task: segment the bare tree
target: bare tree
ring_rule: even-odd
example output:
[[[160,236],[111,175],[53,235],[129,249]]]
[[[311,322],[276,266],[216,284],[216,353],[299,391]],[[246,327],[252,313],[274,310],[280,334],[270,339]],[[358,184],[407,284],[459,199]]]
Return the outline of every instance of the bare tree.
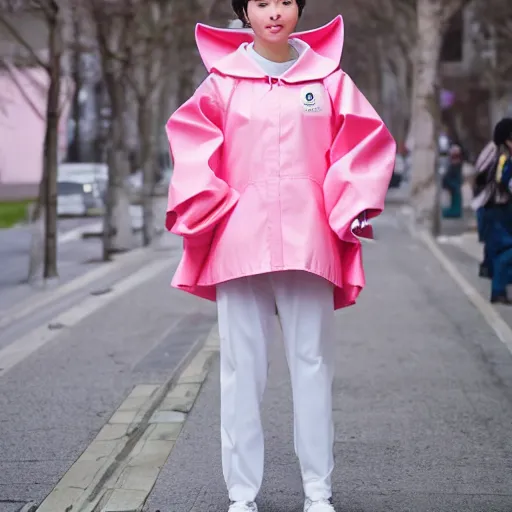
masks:
[[[176,95],[176,102],[178,106],[186,101],[193,93],[197,84],[198,70],[202,68],[202,63],[195,42],[195,26],[198,21],[206,21],[210,19],[210,16],[212,12],[220,13],[224,12],[215,3],[222,0],[173,0],[173,13],[172,17],[173,29],[173,52],[176,57],[175,62],[175,73],[177,82]]]
[[[401,141],[405,140],[411,117],[414,58],[414,52],[417,36],[416,11],[415,2],[410,0],[384,0],[378,4],[370,0],[364,0],[355,6],[356,10],[354,17],[363,10],[364,16],[358,15],[359,24],[364,26],[358,27],[359,40],[353,43],[350,48],[357,43],[358,50],[354,48],[353,53],[364,53],[371,40],[376,48],[372,51],[373,55],[378,56],[378,62],[373,63],[373,68],[379,70],[382,82],[383,96],[380,100],[379,110],[388,124],[396,139]],[[393,78],[393,96],[386,93],[386,78]],[[359,75],[363,78],[365,71],[359,65]]]
[[[489,89],[493,106],[492,121],[497,122],[506,112],[512,98],[512,54],[509,50],[512,46],[512,2],[505,0],[476,0],[474,4],[474,17],[476,21],[473,26],[475,30],[473,34],[479,54],[478,59],[479,68]]]
[[[79,6],[75,0],[70,5],[71,40],[68,44],[70,55],[71,73],[74,85],[74,91],[72,103],[73,129],[73,136],[69,147],[68,158],[70,162],[81,162],[81,143],[82,137],[80,107],[80,95],[84,81],[83,78],[82,67],[83,43],[81,39],[83,22]]]
[[[301,22],[301,27],[307,29],[319,26],[329,21],[341,11],[344,18],[346,35],[342,60],[342,68],[349,73],[382,116],[397,139],[404,141],[410,119],[414,49],[417,35],[415,1],[411,0],[347,0],[341,5],[335,0],[325,0],[313,9],[305,11],[304,18]]]
[[[414,144],[413,151],[413,161],[412,196],[417,213],[420,218],[433,213],[433,232],[438,235],[440,227],[440,208],[438,202],[439,196],[435,199],[435,182],[437,175],[438,137],[440,130],[440,56],[443,39],[449,22],[454,14],[468,4],[470,0],[416,0],[418,37],[416,49],[415,64],[414,98],[412,116],[412,131]]]
[[[96,39],[104,82],[109,102],[109,133],[107,145],[107,158],[109,177],[103,228],[103,260],[109,260],[113,253],[132,249],[134,245],[130,207],[130,197],[126,182],[130,172],[130,160],[128,147],[126,143],[126,119],[128,115],[128,103],[126,78],[130,64],[129,58],[131,40],[130,31],[134,22],[135,11],[126,7],[125,2],[108,2],[104,0],[91,0],[83,3],[84,11],[89,15],[93,31]]]
[[[39,220],[44,218],[44,255],[43,278],[48,279],[58,277],[57,262],[57,176],[58,154],[58,128],[61,109],[60,101],[61,96],[63,40],[62,8],[56,0],[34,0],[29,4],[22,2],[15,2],[7,0],[0,7],[0,24],[17,44],[27,52],[30,62],[45,70],[48,75],[49,84],[46,92],[47,96],[46,111],[44,115],[46,126],[43,154],[43,173],[39,189],[39,197],[31,219],[35,227],[32,238],[29,274],[29,280],[34,280],[39,267],[37,263],[39,259],[41,240],[37,226]],[[48,38],[46,52],[48,57],[44,58],[31,45],[15,26],[12,22],[11,17],[15,13],[26,12],[29,8],[36,11],[44,22],[47,30]]]
[[[204,22],[221,27],[226,27],[234,15],[229,2],[225,0],[172,0],[171,5],[167,5],[168,21],[170,26],[164,39],[165,50],[163,54],[162,68],[162,76],[157,89],[156,98],[157,112],[155,118],[158,148],[168,151],[168,145],[164,127],[173,109],[185,102],[193,93],[198,83],[205,75],[205,70],[195,43],[195,26],[197,22]]]
[[[155,229],[153,206],[153,198],[158,171],[158,129],[157,124],[159,99],[164,80],[164,75],[170,71],[166,66],[169,61],[167,56],[172,40],[172,2],[164,0],[145,0],[140,2],[132,2],[131,7],[135,10],[134,25],[130,32],[132,39],[130,47],[130,52],[126,57],[131,63],[127,77],[127,82],[130,86],[135,97],[137,105],[137,120],[140,155],[139,162],[143,178],[141,201],[143,216],[143,243],[146,247],[152,242]]]
[[[59,108],[63,47],[61,10],[58,3],[54,1],[41,2],[48,27],[49,36],[48,45],[48,65],[47,69],[50,79],[46,117],[47,125],[44,146],[44,167],[47,176],[46,189],[45,254],[44,269],[44,278],[58,277],[57,264],[57,177],[58,155],[58,136]]]

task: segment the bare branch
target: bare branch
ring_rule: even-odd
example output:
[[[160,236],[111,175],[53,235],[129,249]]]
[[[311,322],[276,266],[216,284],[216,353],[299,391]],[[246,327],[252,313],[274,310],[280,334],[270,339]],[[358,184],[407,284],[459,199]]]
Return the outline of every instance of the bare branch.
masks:
[[[41,10],[45,17],[48,23],[55,19],[59,11],[59,7],[58,3],[54,0],[33,0],[34,6]]]
[[[442,4],[442,23],[445,28],[448,25],[450,21],[455,14],[463,9],[470,4],[472,0],[444,0]]]
[[[45,70],[50,74],[49,64],[44,62],[37,54],[32,47],[23,37],[19,32],[6,18],[0,10],[0,25],[4,26],[11,36],[23,47],[24,47],[37,64],[39,66]]]

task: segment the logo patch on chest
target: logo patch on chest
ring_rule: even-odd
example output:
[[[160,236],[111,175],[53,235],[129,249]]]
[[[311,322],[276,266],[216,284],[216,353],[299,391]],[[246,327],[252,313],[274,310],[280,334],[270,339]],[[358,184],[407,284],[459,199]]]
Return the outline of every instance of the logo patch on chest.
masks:
[[[325,92],[323,87],[319,84],[312,84],[305,86],[301,89],[301,102],[303,109],[305,113],[319,113],[324,111],[325,96]]]

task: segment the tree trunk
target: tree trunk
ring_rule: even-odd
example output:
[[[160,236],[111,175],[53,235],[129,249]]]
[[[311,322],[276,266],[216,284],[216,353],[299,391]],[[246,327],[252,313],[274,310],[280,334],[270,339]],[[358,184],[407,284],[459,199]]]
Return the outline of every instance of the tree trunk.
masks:
[[[408,135],[412,125],[412,113],[413,99],[415,95],[414,88],[414,79],[415,69],[412,61],[406,58],[403,79],[403,89],[404,93],[402,99],[402,104],[404,113],[403,120],[404,118],[403,131],[403,140],[408,141]]]
[[[130,162],[125,139],[124,99],[126,92],[114,74],[104,73],[111,106],[110,133],[107,155],[109,179],[108,186],[104,219],[103,238],[103,260],[108,261],[113,253],[124,252],[130,250],[135,246],[132,227],[132,220],[130,212],[130,197],[125,183],[130,171]]]
[[[45,244],[44,279],[58,277],[57,264],[57,183],[58,149],[59,110],[60,96],[61,74],[62,39],[60,13],[57,11],[49,24],[49,64],[50,80],[47,103],[46,130],[44,145],[44,165],[46,177],[45,226]]]
[[[111,121],[109,148],[107,154],[109,178],[104,219],[103,236],[103,260],[108,261],[114,253],[124,252],[134,248],[134,240],[132,226],[132,220],[130,212],[130,197],[125,184],[125,180],[129,173],[130,164],[127,150],[125,146],[123,122],[122,118],[113,117]]]
[[[45,208],[46,196],[47,174],[45,166],[43,164],[43,174],[39,185],[37,201],[29,213],[30,225],[30,236],[29,265],[26,283],[35,283],[38,279],[42,278],[42,273],[45,249],[45,221],[46,217]]]
[[[186,102],[193,94],[196,86],[195,80],[197,71],[201,66],[201,59],[195,43],[194,27],[198,18],[201,19],[209,9],[210,5],[209,1],[202,2],[199,0],[180,0],[174,9],[175,22],[177,26],[174,36],[175,40],[175,50],[178,57],[177,68],[175,72],[177,75],[177,105],[179,106]]]
[[[75,88],[73,93],[72,112],[74,124],[73,129],[73,139],[69,149],[68,159],[72,162],[81,162],[81,140],[82,136],[81,129],[80,102],[80,94],[82,87],[81,60],[81,53],[79,48],[80,42],[80,24],[77,11],[73,13],[74,47],[72,57],[72,67],[73,79]]]
[[[45,217],[46,219],[44,204],[40,203],[34,210],[31,216],[30,229],[29,266],[27,280],[26,282],[30,284],[35,284],[42,276],[42,272],[44,260],[45,246]],[[42,183],[39,188],[43,188]],[[37,208],[37,214],[35,213]]]
[[[420,218],[431,212],[434,205],[435,195],[435,187],[437,172],[436,164],[438,149],[438,140],[440,113],[439,100],[439,64],[443,25],[441,0],[417,0],[418,29],[417,55],[415,73],[412,127],[413,141],[413,170],[411,195],[416,212]]]
[[[155,133],[153,124],[154,116],[154,108],[151,95],[145,97],[143,101],[139,102],[138,117],[138,125],[141,148],[141,167],[143,175],[143,182],[141,198],[141,202],[143,214],[143,242],[144,246],[149,246],[153,240],[155,229],[153,207],[153,197],[155,185],[155,167],[154,163],[155,153]]]

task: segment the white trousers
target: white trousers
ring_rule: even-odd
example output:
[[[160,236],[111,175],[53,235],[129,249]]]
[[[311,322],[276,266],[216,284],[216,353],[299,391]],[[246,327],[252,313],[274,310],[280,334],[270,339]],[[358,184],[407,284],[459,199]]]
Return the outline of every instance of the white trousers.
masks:
[[[260,405],[266,384],[268,367],[267,350],[275,332],[275,309],[277,305],[282,328],[293,393],[295,451],[299,459],[305,495],[314,500],[331,498],[331,476],[334,464],[333,453],[334,432],[332,416],[332,387],[334,372],[334,348],[333,331],[334,321],[333,286],[326,280],[310,273],[299,271],[284,271],[241,278],[220,284],[217,288],[218,316],[221,345],[221,432],[223,472],[231,501],[254,501],[262,484],[264,459],[264,440],[260,415]]]

